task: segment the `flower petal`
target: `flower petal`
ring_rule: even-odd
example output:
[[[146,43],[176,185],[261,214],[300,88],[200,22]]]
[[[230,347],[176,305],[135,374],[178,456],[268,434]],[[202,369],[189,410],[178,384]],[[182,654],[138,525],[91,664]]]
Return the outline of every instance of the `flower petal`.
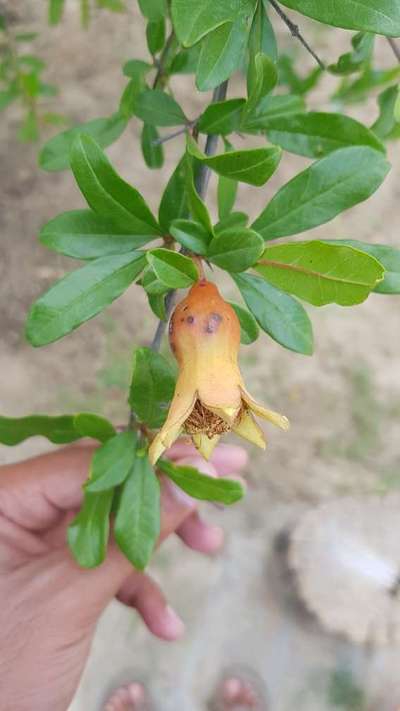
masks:
[[[211,457],[212,453],[220,438],[220,435],[216,435],[210,439],[207,435],[201,434],[195,434],[191,436],[195,446],[202,456],[207,460]]]
[[[232,426],[236,419],[238,414],[241,409],[241,404],[237,406],[213,406],[207,405],[203,402],[204,405],[212,412],[217,415],[229,425]]]
[[[252,415],[249,411],[243,412],[243,414],[238,423],[234,425],[233,430],[234,433],[246,439],[260,448],[265,449],[266,447],[266,442],[264,434]]]
[[[186,378],[181,375],[178,379],[173,399],[169,411],[167,419],[160,431],[153,441],[149,449],[149,457],[152,464],[154,464],[166,449],[170,447],[180,434],[184,423],[191,413],[196,402],[197,397],[197,393],[193,388]]]
[[[242,397],[245,402],[254,413],[259,416],[266,420],[271,422],[282,429],[286,431],[289,429],[290,425],[289,420],[285,416],[263,407],[262,405],[252,398],[250,394],[243,388],[241,388],[242,392]]]

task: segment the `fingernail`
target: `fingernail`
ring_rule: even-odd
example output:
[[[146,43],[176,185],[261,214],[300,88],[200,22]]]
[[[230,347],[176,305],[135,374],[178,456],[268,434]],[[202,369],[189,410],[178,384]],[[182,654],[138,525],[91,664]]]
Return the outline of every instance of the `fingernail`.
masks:
[[[165,609],[164,614],[164,627],[167,634],[173,638],[179,638],[183,635],[185,630],[185,626],[181,618],[177,614],[172,607],[168,605]]]

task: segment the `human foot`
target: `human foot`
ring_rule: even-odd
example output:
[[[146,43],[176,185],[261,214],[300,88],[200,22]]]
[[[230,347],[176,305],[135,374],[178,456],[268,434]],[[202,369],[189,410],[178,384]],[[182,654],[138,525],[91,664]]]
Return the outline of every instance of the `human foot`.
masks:
[[[147,694],[142,684],[138,683],[132,683],[118,688],[112,695],[104,707],[104,711],[150,711],[150,708]]]
[[[209,705],[210,711],[268,711],[266,695],[261,679],[249,670],[233,670],[223,675],[219,682],[214,695]]]

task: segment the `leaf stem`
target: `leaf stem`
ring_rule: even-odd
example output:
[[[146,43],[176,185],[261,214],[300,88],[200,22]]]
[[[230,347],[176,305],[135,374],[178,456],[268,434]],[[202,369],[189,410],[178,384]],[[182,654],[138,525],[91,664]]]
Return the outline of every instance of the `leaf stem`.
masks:
[[[387,40],[392,49],[394,54],[399,62],[400,62],[400,49],[395,40],[391,37],[386,37]]]
[[[299,28],[289,17],[282,9],[278,3],[274,0],[269,0],[270,5],[271,5],[289,29],[293,37],[297,38],[300,42],[312,56],[319,65],[321,69],[325,70],[325,64],[319,57],[302,35]]]
[[[154,89],[162,87],[164,78],[165,66],[168,58],[169,52],[174,41],[175,37],[174,31],[172,30],[166,42],[160,57],[156,75],[155,76],[152,87]]]

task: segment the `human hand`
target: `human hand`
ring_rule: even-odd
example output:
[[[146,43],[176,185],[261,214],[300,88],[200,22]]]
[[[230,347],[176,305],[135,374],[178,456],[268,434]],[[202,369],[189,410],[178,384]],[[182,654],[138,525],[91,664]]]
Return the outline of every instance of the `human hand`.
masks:
[[[72,558],[66,543],[66,529],[82,501],[82,485],[86,478],[94,446],[81,444],[72,446],[16,464],[0,467],[0,670],[2,711],[65,711],[75,692],[88,655],[97,620],[106,606],[114,597],[137,610],[152,633],[164,639],[175,639],[183,633],[183,623],[167,604],[158,586],[148,575],[135,571],[112,542],[106,561],[98,568],[90,570],[80,569]],[[175,487],[169,480],[161,478],[162,524],[160,542],[175,531],[189,547],[205,553],[213,553],[221,546],[223,537],[221,529],[203,522],[196,510],[196,503]],[[191,446],[177,442],[167,455],[177,463],[194,465],[207,474],[216,476],[237,473],[246,463],[246,453],[239,447],[223,445],[216,449],[210,464],[206,463]]]

